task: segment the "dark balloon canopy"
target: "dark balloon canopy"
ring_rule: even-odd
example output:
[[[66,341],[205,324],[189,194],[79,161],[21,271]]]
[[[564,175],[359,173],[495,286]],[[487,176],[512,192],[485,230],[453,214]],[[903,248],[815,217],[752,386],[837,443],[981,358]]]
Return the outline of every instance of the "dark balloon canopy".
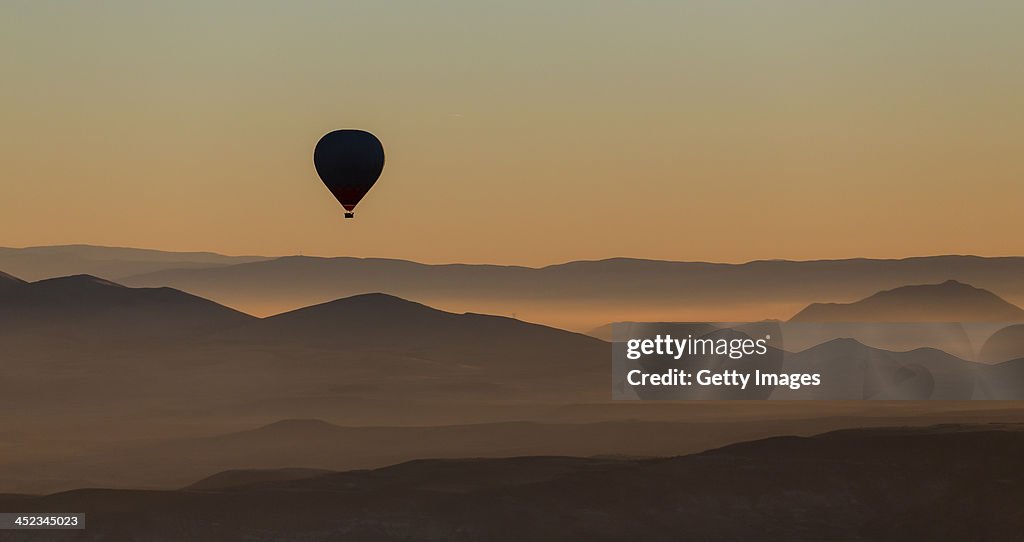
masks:
[[[354,208],[376,182],[382,171],[385,158],[382,144],[374,135],[362,130],[337,130],[324,135],[317,144],[314,151],[314,164],[320,178],[346,211],[345,218],[352,218]]]

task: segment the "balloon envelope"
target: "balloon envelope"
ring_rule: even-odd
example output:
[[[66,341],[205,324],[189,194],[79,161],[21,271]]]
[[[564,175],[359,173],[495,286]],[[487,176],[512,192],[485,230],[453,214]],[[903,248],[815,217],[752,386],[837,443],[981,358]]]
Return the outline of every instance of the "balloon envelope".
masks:
[[[376,182],[382,171],[385,159],[382,144],[374,135],[362,130],[337,130],[324,135],[317,144],[314,151],[314,164],[318,174],[327,187],[350,215],[354,208]]]

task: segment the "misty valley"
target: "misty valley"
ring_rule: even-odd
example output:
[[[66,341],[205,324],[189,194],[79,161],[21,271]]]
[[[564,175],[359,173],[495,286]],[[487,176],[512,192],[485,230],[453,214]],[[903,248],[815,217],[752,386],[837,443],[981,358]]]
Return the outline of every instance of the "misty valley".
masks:
[[[610,362],[614,348],[628,349],[597,328],[590,335],[477,311],[453,312],[383,293],[360,293],[260,318],[186,291],[168,287],[130,287],[109,279],[76,273],[31,281],[0,275],[0,337],[5,375],[0,384],[0,511],[65,510],[87,513],[88,528],[77,535],[53,531],[45,539],[118,539],[140,530],[196,541],[238,536],[280,539],[279,526],[287,524],[294,540],[327,532],[359,539],[523,539],[529,532],[507,527],[515,516],[529,516],[531,525],[546,524],[561,539],[621,539],[631,533],[668,541],[676,531],[661,519],[683,513],[694,532],[742,541],[767,528],[783,536],[851,529],[877,540],[899,531],[884,507],[934,507],[933,524],[954,529],[956,491],[982,491],[980,484],[1000,484],[1000,494],[1015,495],[1022,482],[1009,457],[1019,451],[1023,412],[1015,401],[887,401],[908,377],[902,367],[926,367],[937,378],[950,367],[982,365],[992,375],[980,383],[1013,395],[1024,350],[1008,303],[983,289],[957,282],[905,286],[819,312],[819,324],[798,315],[790,322],[753,323],[729,329],[710,323],[628,325],[631,333],[734,341],[751,356],[681,357],[651,347],[644,372],[650,384],[673,369],[675,386],[685,377],[747,394],[755,387],[800,393],[815,386],[816,367],[870,370],[862,395],[875,401],[737,401],[705,396],[676,396],[633,386],[632,401],[620,401]],[[885,323],[890,310],[938,302],[964,323]],[[770,521],[770,504],[809,511],[786,527]],[[1001,504],[975,501],[962,510],[1001,518]],[[982,453],[978,442],[992,442],[999,454],[965,464],[965,455]],[[959,388],[931,387],[914,392],[966,397]],[[719,363],[686,371],[659,362]],[[506,289],[500,281],[479,303],[484,308]],[[800,370],[769,373],[763,365],[783,362]],[[251,263],[210,264],[219,274]],[[846,324],[842,312],[856,312],[860,325]],[[722,514],[745,519],[726,529]],[[727,399],[766,398],[760,390],[756,395],[726,395]],[[753,337],[770,337],[760,355]],[[20,533],[9,532],[1,540],[29,540]],[[977,530],[998,537],[989,523]],[[428,506],[427,517],[408,512]]]

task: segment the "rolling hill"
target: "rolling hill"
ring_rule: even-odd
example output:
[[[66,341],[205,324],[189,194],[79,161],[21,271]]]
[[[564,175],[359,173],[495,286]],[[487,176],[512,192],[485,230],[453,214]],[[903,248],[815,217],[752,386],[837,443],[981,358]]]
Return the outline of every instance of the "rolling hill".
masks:
[[[424,460],[374,470],[337,473],[206,490],[147,491],[86,489],[45,496],[0,496],[0,511],[73,510],[87,514],[88,529],[75,533],[78,540],[124,539],[144,532],[148,540],[308,539],[409,540],[676,540],[682,537],[704,540],[1017,540],[1024,525],[1018,506],[1024,495],[1019,459],[1024,452],[1024,433],[1018,425],[953,425],[918,428],[853,429],[807,437],[779,437],[736,444],[698,454],[662,459],[594,459],[555,457]]]
[[[318,419],[286,419],[252,429],[207,436],[150,439],[119,442],[47,457],[32,457],[0,463],[0,492],[40,493],[87,487],[170,489],[185,487],[213,473],[222,473],[202,483],[208,489],[261,482],[273,477],[288,479],[306,476],[307,469],[339,471],[374,468],[422,458],[453,459],[470,457],[487,458],[544,455],[611,458],[662,457],[694,453],[740,441],[783,435],[806,435],[866,425],[914,426],[967,421],[1023,420],[1021,410],[1001,412],[939,413],[924,416],[887,414],[805,417],[793,419],[755,419],[728,421],[662,421],[623,420],[587,423],[504,422],[425,426],[341,426]]]
[[[29,410],[34,418],[60,421],[71,432],[82,428],[72,420],[120,418],[119,429],[126,431],[158,416],[165,420],[196,419],[198,411],[207,424],[249,415],[257,419],[317,416],[332,412],[358,424],[400,419],[403,423],[439,423],[486,419],[502,409],[536,409],[559,404],[605,400],[607,396],[609,344],[587,336],[503,317],[449,313],[384,294],[354,296],[260,320],[171,288],[129,288],[87,275],[27,283],[0,297],[0,339],[7,353],[5,378],[0,383],[0,408]]]
[[[22,280],[9,274],[0,271],[0,292],[18,287],[25,283]]]
[[[206,253],[182,253],[76,245],[0,250],[0,269],[31,280],[74,274],[92,274],[131,286],[152,287],[170,286],[256,315],[265,316],[363,293],[381,292],[421,301],[446,310],[506,315],[568,329],[591,329],[610,321],[748,321],[784,317],[820,299],[856,300],[882,290],[954,279],[993,291],[1017,303],[1024,302],[1024,287],[1018,279],[1024,271],[1024,258],[985,258],[970,256],[941,256],[886,260],[859,259],[808,261],[767,260],[738,264],[660,261],[621,258],[574,262],[537,268],[514,266],[455,264],[425,264],[395,259],[352,258],[228,256]]]
[[[885,289],[954,279],[994,291],[1015,300],[1024,300],[1024,287],[1018,278],[1024,274],[1024,258],[984,258],[969,256],[940,256],[892,260],[758,261],[741,264],[724,264],[623,259],[573,262],[539,268],[462,264],[432,265],[389,259],[291,257],[205,269],[166,270],[132,276],[124,281],[133,286],[172,286],[255,314],[266,315],[362,293],[384,292],[449,310],[501,314],[569,329],[591,329],[611,321],[753,321],[786,316],[819,299],[855,300]]]
[[[292,311],[259,320],[228,335],[249,344],[272,344],[300,346],[304,348],[326,348],[350,351],[368,350],[410,354],[438,362],[476,365],[486,364],[503,372],[519,372],[543,370],[545,375],[553,376],[578,370],[607,370],[599,361],[609,355],[608,344],[588,336],[504,317],[478,314],[455,314],[386,294],[374,293],[355,296]]]
[[[1006,301],[989,291],[953,280],[937,284],[904,286],[890,290],[882,291],[852,303],[814,303],[792,317],[790,322],[1005,322],[1024,321],[1024,310]]]
[[[317,477],[335,472],[327,469],[295,468],[283,468],[279,469],[240,469],[224,471],[210,476],[187,486],[187,490],[213,491],[250,486],[270,482],[293,481]]]
[[[52,340],[72,337],[93,342],[119,342],[128,339],[151,338],[176,339],[183,334],[228,328],[253,320],[250,316],[199,297],[169,288],[131,288],[89,275],[76,275],[28,283],[17,282],[0,290],[0,334],[11,335],[31,330],[37,335],[42,334]]]

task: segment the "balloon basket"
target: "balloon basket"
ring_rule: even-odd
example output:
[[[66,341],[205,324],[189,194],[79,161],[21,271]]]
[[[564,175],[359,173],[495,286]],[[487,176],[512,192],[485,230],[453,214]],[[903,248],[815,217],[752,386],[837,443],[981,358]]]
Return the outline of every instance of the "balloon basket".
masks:
[[[354,212],[345,212],[344,214],[344,218],[349,219],[355,218],[354,217]]]

